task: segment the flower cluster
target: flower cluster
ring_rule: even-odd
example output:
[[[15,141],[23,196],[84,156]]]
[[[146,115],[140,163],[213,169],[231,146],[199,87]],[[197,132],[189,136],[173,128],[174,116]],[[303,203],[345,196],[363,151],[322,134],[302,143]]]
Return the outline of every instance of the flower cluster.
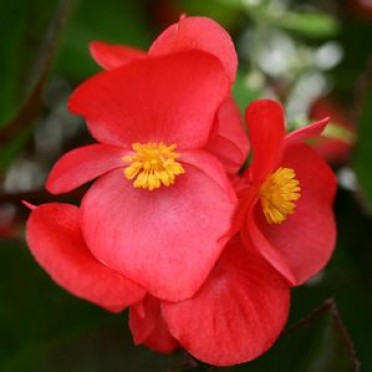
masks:
[[[287,319],[291,287],[303,283],[322,269],[331,256],[335,240],[335,228],[332,207],[336,184],[334,175],[323,160],[303,142],[320,134],[328,120],[324,120],[286,135],[284,114],[280,104],[270,100],[258,100],[251,103],[245,113],[250,142],[231,92],[237,69],[237,58],[233,43],[226,31],[210,19],[201,17],[182,17],[179,22],[166,29],[154,42],[147,53],[124,46],[93,42],[90,47],[93,58],[105,70],[81,84],[71,96],[68,105],[71,112],[83,116],[91,134],[98,143],[78,148],[64,155],[52,169],[45,187],[53,194],[66,193],[83,184],[93,181],[78,207],[69,204],[51,203],[33,207],[27,226],[27,240],[33,256],[57,283],[75,295],[116,313],[129,307],[129,326],[136,344],[143,344],[159,352],[168,353],[181,347],[200,360],[215,365],[232,365],[252,360],[267,350],[279,336]],[[245,170],[241,172],[250,152],[253,159]]]

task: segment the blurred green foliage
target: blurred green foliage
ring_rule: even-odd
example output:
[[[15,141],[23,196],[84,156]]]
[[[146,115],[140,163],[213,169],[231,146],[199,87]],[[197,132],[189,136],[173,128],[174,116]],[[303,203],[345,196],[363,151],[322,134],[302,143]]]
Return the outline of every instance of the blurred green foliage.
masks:
[[[321,13],[303,13],[287,12],[278,20],[278,24],[287,30],[296,32],[305,35],[305,36],[318,38],[319,37],[331,37],[335,35],[339,30],[340,26],[337,20],[333,17],[327,14]]]
[[[68,76],[75,81],[80,81],[90,75],[100,70],[90,56],[88,48],[89,43],[93,40],[100,40],[112,43],[119,43],[131,45],[145,50],[150,44],[152,36],[145,18],[141,2],[136,2],[117,0],[110,0],[110,6],[102,6],[102,1],[96,0],[81,0],[76,3],[73,15],[66,30],[62,41],[59,55],[55,65],[55,71]]]
[[[16,112],[27,95],[30,91],[34,78],[34,72],[41,47],[41,42],[43,39],[48,26],[55,11],[57,0],[53,0],[47,2],[39,0],[34,1],[26,0],[9,1],[2,8],[0,15],[0,31],[3,36],[0,41],[0,69],[1,79],[0,102],[0,126],[5,124]]]

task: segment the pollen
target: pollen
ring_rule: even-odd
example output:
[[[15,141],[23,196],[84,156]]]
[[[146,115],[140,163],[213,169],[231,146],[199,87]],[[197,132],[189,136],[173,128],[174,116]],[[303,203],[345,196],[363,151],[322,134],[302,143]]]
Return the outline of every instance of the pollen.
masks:
[[[143,144],[139,143],[135,143],[132,145],[133,155],[125,156],[122,160],[130,164],[124,169],[124,174],[127,179],[133,181],[133,186],[136,188],[140,188],[147,189],[151,191],[160,188],[161,186],[165,186],[169,187],[175,183],[176,176],[180,175],[185,173],[183,166],[176,160],[180,157],[179,153],[175,152],[176,147],[175,143],[169,146],[163,143],[150,142]]]
[[[260,189],[260,199],[265,217],[269,224],[281,224],[287,219],[288,215],[294,213],[296,202],[300,197],[300,183],[296,178],[295,170],[291,168],[284,168],[280,167],[265,180]]]

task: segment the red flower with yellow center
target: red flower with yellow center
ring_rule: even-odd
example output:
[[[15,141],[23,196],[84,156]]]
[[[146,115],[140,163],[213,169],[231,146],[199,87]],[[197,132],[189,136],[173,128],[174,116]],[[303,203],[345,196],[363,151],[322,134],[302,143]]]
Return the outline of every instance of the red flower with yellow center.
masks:
[[[73,150],[62,157],[54,167],[47,182],[47,189],[54,194],[67,192],[98,177],[82,200],[82,233],[89,249],[98,260],[144,288],[154,296],[168,300],[179,300],[192,296],[205,279],[216,261],[229,237],[231,223],[237,200],[226,173],[236,171],[243,163],[249,148],[237,109],[230,96],[230,89],[236,73],[237,61],[233,44],[228,34],[218,25],[207,18],[181,18],[179,23],[168,28],[153,44],[148,53],[126,47],[96,42],[91,45],[92,56],[107,70],[84,82],[73,94],[68,103],[70,111],[85,117],[90,133],[100,143]]]
[[[168,27],[152,44],[148,52],[137,49],[124,45],[95,41],[91,42],[90,47],[91,54],[97,63],[106,70],[116,69],[134,61],[191,50],[201,50],[213,55],[219,59],[231,84],[235,81],[237,66],[237,57],[234,45],[228,33],[211,19],[204,17],[191,17],[181,16],[179,22]],[[240,112],[233,99],[229,94],[219,108],[206,146],[209,152],[216,156],[223,165],[228,173],[233,174],[239,171],[247,157],[249,147]]]
[[[241,204],[239,216],[242,220],[242,235],[244,240],[252,241],[257,250],[293,285],[301,284],[319,271],[329,259],[334,248],[336,231],[332,206],[336,188],[336,179],[328,165],[310,148],[303,142],[309,138],[319,136],[328,122],[326,119],[285,135],[285,122],[283,110],[279,104],[270,100],[259,100],[250,104],[246,111],[246,118],[249,129],[253,153],[252,163],[242,176],[243,185],[239,185]]]

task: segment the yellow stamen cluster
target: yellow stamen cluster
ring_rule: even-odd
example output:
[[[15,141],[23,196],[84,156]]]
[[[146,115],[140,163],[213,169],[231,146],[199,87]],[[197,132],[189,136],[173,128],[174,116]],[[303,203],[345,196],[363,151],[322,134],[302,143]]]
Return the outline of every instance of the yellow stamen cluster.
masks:
[[[180,175],[185,173],[184,169],[180,163],[175,160],[179,157],[179,153],[175,152],[176,146],[175,144],[168,146],[163,143],[150,142],[145,144],[135,143],[131,146],[135,154],[123,157],[123,161],[130,163],[124,170],[125,177],[129,180],[133,180],[133,186],[137,188],[143,188],[151,191],[160,188],[162,185],[167,186],[174,184],[176,176]]]
[[[260,198],[264,214],[268,223],[273,224],[281,224],[286,220],[288,215],[293,213],[295,208],[295,203],[300,197],[300,192],[301,190],[299,181],[295,178],[296,176],[294,169],[280,167],[266,179],[260,189]]]

